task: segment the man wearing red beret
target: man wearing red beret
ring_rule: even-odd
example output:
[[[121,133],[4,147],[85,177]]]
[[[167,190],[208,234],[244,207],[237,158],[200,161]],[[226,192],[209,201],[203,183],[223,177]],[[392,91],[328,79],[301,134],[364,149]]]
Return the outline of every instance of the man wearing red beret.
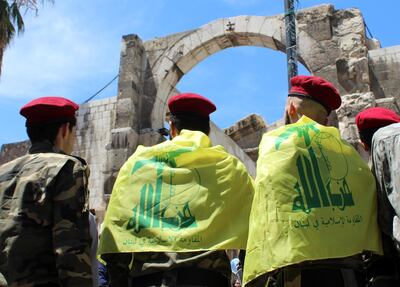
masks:
[[[320,77],[312,76],[296,76],[291,79],[291,86],[285,108],[285,123],[288,124],[297,122],[303,114],[305,115],[322,125],[326,125],[327,123],[328,116],[330,112],[339,108],[341,104],[341,99],[337,90],[333,85],[333,84]]]
[[[10,286],[92,286],[90,255],[90,241],[88,214],[89,210],[88,205],[89,193],[87,187],[89,170],[84,160],[70,155],[75,141],[76,121],[75,113],[79,106],[66,98],[58,97],[42,97],[29,102],[21,108],[20,112],[26,119],[26,126],[31,145],[28,154],[0,166],[0,272]]]
[[[253,196],[253,181],[240,161],[229,153],[221,146],[212,146],[208,135],[210,131],[210,122],[209,115],[216,110],[215,105],[205,97],[191,92],[172,96],[168,102],[170,112],[169,119],[171,140],[149,147],[140,146],[121,168],[114,187],[103,225],[103,230],[100,239],[99,254],[106,263],[110,274],[112,286],[159,286],[168,287],[181,286],[228,287],[231,274],[230,265],[226,250],[235,249],[245,249],[247,237],[249,214]]]
[[[250,219],[249,234],[244,272],[245,286],[316,287],[366,286],[361,254],[366,250],[379,253],[381,249],[379,233],[374,210],[375,189],[373,185],[373,177],[368,167],[354,148],[340,138],[340,132],[335,127],[326,127],[329,113],[341,106],[341,98],[333,84],[320,77],[312,76],[296,76],[291,79],[291,85],[285,108],[286,126],[277,129],[264,134],[259,147],[259,157],[257,163],[256,190]],[[364,233],[371,233],[366,240]],[[362,180],[358,175],[366,175]]]
[[[377,107],[372,107],[360,112],[356,117],[356,123],[359,133],[361,143],[366,151],[371,155],[372,163],[372,171],[376,177],[378,196],[378,219],[381,230],[383,234],[384,251],[386,256],[392,259],[391,267],[397,267],[396,274],[400,277],[400,263],[399,259],[400,249],[400,179],[399,175],[400,169],[400,116],[393,111],[385,108]]]
[[[356,124],[358,129],[361,142],[363,146],[366,151],[371,151],[372,144],[372,140],[375,133],[380,129],[393,124],[400,123],[400,116],[393,111],[385,108],[377,107],[372,107],[358,113],[356,117]],[[392,130],[397,131],[397,128]],[[395,125],[392,128],[397,126]]]

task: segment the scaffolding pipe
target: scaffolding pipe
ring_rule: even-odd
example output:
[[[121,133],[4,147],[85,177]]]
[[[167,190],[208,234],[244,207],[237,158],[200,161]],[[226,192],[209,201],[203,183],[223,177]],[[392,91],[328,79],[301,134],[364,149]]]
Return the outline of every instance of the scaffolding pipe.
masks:
[[[296,19],[294,9],[294,0],[285,0],[285,12],[284,16],[285,20],[286,44],[287,64],[288,82],[288,86],[290,90],[290,79],[298,74],[297,55],[296,29]]]

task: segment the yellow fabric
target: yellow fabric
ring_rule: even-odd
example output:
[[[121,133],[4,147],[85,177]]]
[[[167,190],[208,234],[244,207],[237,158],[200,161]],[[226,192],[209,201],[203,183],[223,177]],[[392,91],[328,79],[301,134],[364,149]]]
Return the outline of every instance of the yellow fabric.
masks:
[[[248,282],[265,273],[285,266],[311,260],[346,257],[357,254],[365,250],[382,253],[381,240],[378,232],[375,181],[367,165],[352,146],[342,140],[336,128],[323,126],[304,116],[297,123],[285,126],[264,135],[260,145],[259,156],[257,165],[256,191],[250,218],[249,236],[244,271],[244,281]]]
[[[212,146],[208,137],[201,132],[182,130],[180,134],[172,140],[150,147],[139,146],[137,150],[122,167],[117,178],[105,218],[98,251],[98,255],[109,253],[134,252],[179,252],[226,249],[245,249],[248,233],[248,222],[254,191],[253,181],[240,161],[226,152],[222,146]]]

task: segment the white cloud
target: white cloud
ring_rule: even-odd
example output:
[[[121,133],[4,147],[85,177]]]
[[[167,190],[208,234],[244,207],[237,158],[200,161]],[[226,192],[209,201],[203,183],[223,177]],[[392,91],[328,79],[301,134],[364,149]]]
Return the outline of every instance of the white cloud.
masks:
[[[6,51],[3,66],[3,73],[0,88],[0,96],[19,97],[27,96],[27,94],[47,94],[43,90],[46,86],[55,84],[59,85],[86,75],[90,71],[96,67],[96,59],[99,55],[91,38],[84,30],[80,30],[71,20],[56,13],[50,13],[37,18],[32,18],[27,21],[27,29],[24,35],[15,39],[13,44]]]
[[[25,14],[25,23],[26,29],[24,34],[15,37],[14,41],[6,51],[3,61],[3,71],[0,81],[0,98],[21,98],[28,99],[49,94],[68,95],[81,83],[80,91],[74,93],[88,94],[85,89],[89,83],[97,88],[91,87],[89,91],[99,88],[118,73],[120,50],[121,34],[120,30],[127,27],[112,25],[115,19],[106,20],[105,16],[94,11],[83,15],[78,13],[71,15],[72,8],[61,2],[60,6],[48,6],[41,10],[39,16]],[[140,11],[138,15],[132,14],[133,21],[129,19],[129,27],[136,27],[145,23],[143,15]]]

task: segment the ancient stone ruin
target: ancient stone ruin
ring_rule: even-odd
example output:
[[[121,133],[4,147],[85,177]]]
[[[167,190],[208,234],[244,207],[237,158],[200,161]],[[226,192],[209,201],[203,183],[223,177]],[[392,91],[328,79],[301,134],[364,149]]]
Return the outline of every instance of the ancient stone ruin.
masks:
[[[104,210],[116,176],[121,166],[139,145],[153,145],[165,139],[157,131],[164,126],[167,100],[172,95],[179,80],[197,64],[209,56],[229,47],[246,46],[258,46],[285,52],[284,22],[282,14],[274,16],[240,16],[221,19],[209,23],[197,29],[183,32],[144,42],[136,35],[123,36],[120,63],[118,93],[116,97],[90,102],[81,106],[78,117],[78,138],[75,150],[76,154],[86,158],[91,168],[90,186],[91,192],[91,205],[101,214]],[[343,101],[342,107],[330,116],[330,124],[338,126],[343,137],[355,146],[358,139],[353,117],[360,111],[370,106],[384,106],[399,111],[400,90],[395,86],[400,76],[400,45],[381,49],[378,40],[367,38],[363,18],[360,11],[356,9],[337,10],[331,5],[322,5],[298,11],[297,17],[297,28],[299,60],[313,75],[322,76],[335,84],[340,91]],[[221,144],[243,161],[252,175],[255,175],[255,161],[257,157],[258,145],[263,133],[283,124],[281,120],[268,126],[259,115],[251,115],[223,131],[213,124],[211,138],[214,144]],[[4,145],[1,151],[0,164],[8,161],[26,151],[26,143],[10,145]]]

